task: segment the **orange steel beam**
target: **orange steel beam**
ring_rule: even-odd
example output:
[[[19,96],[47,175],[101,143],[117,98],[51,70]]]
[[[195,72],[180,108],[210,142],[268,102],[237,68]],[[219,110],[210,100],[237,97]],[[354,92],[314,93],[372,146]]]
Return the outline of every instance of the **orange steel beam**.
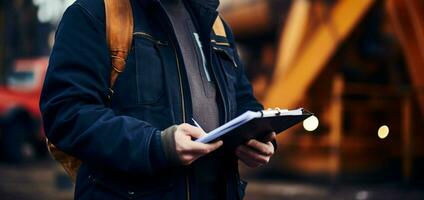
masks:
[[[343,105],[342,98],[344,87],[344,81],[342,75],[336,75],[333,80],[332,93],[333,98],[331,99],[330,108],[329,108],[331,120],[330,125],[330,131],[329,138],[331,151],[330,155],[329,162],[331,168],[330,173],[332,181],[337,181],[337,177],[339,177],[342,166],[341,165],[341,145],[342,141],[343,119]]]
[[[293,63],[288,74],[283,76],[274,72],[273,83],[270,88],[264,102],[265,106],[270,107],[285,107],[290,108],[296,105],[313,82],[325,66],[328,61],[335,52],[339,44],[344,40],[373,4],[376,0],[339,0],[334,6],[330,12],[328,21],[319,25],[315,31],[307,42],[305,47]],[[277,72],[280,71],[281,66],[276,66]]]
[[[278,54],[281,56],[278,56],[276,62],[276,66],[280,66],[275,73],[281,75],[285,75],[285,73],[297,54],[307,31],[308,26],[308,22],[310,11],[311,5],[312,3],[308,0],[298,0],[293,2],[288,15],[287,21],[281,35],[278,50]]]
[[[231,26],[233,31],[235,35],[241,35],[239,34],[247,35],[266,31],[270,29],[272,21],[270,12],[269,3],[270,2],[262,0],[260,1],[255,1],[242,4],[234,4],[238,6],[237,7],[225,9],[222,12],[223,17],[227,23]]]
[[[424,115],[424,14],[421,12],[424,8],[424,2],[421,0],[388,0],[386,3],[386,8],[388,13],[396,35],[399,40],[408,64],[408,68],[411,80],[412,83],[416,91],[417,97],[422,115]]]

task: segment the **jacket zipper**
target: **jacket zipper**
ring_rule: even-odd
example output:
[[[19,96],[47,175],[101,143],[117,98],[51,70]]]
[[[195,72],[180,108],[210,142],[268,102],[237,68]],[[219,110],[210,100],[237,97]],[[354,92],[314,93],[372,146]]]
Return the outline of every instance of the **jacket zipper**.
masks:
[[[180,65],[177,53],[176,48],[173,42],[171,42],[172,46],[174,51],[175,57],[177,68],[179,78],[180,94],[182,104],[181,109],[182,107],[182,115],[183,123],[187,122],[186,121],[185,105],[184,94],[184,90],[182,84],[182,77],[181,72]]]
[[[181,103],[182,113],[182,117],[183,123],[186,123],[186,117],[185,104],[184,95],[184,91],[182,83],[182,76],[180,67],[180,63],[178,57],[176,48],[174,42],[171,42],[172,46],[174,51],[177,68],[179,79],[180,91]],[[188,175],[186,175],[186,181],[185,179],[186,185],[187,200],[190,200],[190,184]]]
[[[134,36],[138,36],[142,38],[146,39],[152,42],[157,45],[161,46],[165,46],[169,44],[166,42],[155,39],[153,36],[145,32],[134,32],[133,34]]]

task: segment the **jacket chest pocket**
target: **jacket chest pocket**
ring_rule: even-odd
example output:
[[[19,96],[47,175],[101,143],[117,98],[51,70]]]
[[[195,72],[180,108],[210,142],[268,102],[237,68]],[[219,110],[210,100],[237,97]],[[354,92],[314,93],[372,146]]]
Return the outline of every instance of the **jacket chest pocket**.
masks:
[[[218,59],[219,64],[226,78],[225,79],[227,82],[227,86],[230,91],[231,92],[235,92],[235,88],[237,81],[237,73],[238,67],[236,61],[235,62],[234,52],[232,48],[225,46],[218,45],[212,44],[212,48],[216,55]]]
[[[159,53],[159,49],[167,44],[166,42],[157,40],[147,33],[143,32],[134,32],[134,39],[135,57],[136,67],[135,72],[137,88],[137,104],[154,104],[158,102],[161,98],[165,91],[164,86],[164,81],[163,64],[162,59]]]

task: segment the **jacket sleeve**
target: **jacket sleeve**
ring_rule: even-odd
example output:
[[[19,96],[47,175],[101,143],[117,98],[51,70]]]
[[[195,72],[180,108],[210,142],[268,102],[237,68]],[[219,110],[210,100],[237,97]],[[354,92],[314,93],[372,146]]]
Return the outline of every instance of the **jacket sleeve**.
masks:
[[[127,116],[118,116],[107,106],[108,102],[107,98],[111,65],[106,41],[104,24],[92,16],[90,12],[78,4],[73,4],[65,13],[57,31],[55,43],[50,59],[40,101],[40,106],[42,113],[44,126],[47,137],[59,148],[67,153],[77,157],[90,165],[120,171],[149,175],[153,173],[148,149],[156,149],[150,147],[151,140],[155,134],[160,134],[160,130],[143,121]]]

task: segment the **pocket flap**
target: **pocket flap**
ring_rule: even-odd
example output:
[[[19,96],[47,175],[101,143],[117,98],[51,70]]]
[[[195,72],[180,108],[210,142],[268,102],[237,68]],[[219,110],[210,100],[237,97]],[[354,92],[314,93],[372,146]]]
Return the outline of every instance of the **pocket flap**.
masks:
[[[224,58],[231,61],[233,63],[234,67],[238,67],[237,63],[236,62],[234,54],[234,50],[230,47],[228,46],[224,46],[220,45],[212,44],[212,49]]]

